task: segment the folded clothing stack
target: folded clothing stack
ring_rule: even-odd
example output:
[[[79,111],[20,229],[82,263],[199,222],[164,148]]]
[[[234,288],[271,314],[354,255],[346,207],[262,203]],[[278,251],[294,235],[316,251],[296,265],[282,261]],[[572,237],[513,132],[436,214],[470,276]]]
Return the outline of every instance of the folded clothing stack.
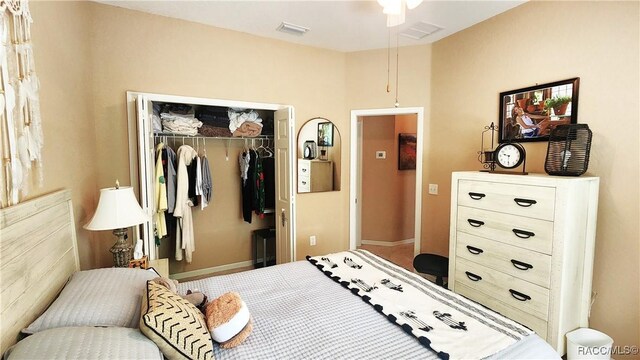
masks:
[[[257,112],[253,110],[248,111],[228,109],[229,125],[229,130],[237,137],[243,136],[250,137],[255,137],[261,134],[263,126],[262,121]]]
[[[228,113],[226,108],[208,107],[202,107],[196,110],[196,117],[203,123],[198,132],[204,136],[213,137],[231,137],[232,133],[229,129],[229,122]]]
[[[187,114],[183,115],[170,112],[168,113],[161,113],[160,117],[162,120],[163,131],[175,134],[193,136],[198,134],[198,129],[202,126],[202,122],[197,119],[193,114]]]

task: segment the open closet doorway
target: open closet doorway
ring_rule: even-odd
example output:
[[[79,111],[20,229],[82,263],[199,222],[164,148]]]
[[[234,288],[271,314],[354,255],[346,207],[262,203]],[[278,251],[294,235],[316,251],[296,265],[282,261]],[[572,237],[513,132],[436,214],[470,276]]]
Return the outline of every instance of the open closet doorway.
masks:
[[[355,110],[351,111],[350,232],[350,249],[360,248],[368,250],[409,270],[413,271],[412,260],[420,252],[421,224],[423,130],[424,112],[423,108],[391,108],[387,109]]]
[[[160,260],[168,266],[168,274],[177,280],[295,261],[295,195],[292,178],[295,135],[291,136],[294,125],[294,109],[287,105],[133,92],[127,92],[127,103],[129,139],[130,181],[137,192],[142,207],[149,215],[162,214],[164,226],[160,216],[135,228],[133,233],[134,239],[142,239],[144,253],[151,261]],[[169,163],[168,148],[172,149],[177,158],[181,147],[185,151],[184,168],[189,160],[206,158],[210,166],[211,198],[204,207],[201,194],[192,198],[199,201],[198,205],[187,205],[190,221],[183,227],[169,209],[163,213],[156,209],[159,197],[156,188],[170,178],[158,164]],[[163,113],[168,118],[180,116],[187,119],[196,119],[200,124],[189,132],[175,131],[162,120]],[[259,134],[243,134],[236,129],[231,133],[231,117],[244,123],[260,117],[262,126]],[[185,239],[184,229],[189,229],[191,259],[187,257],[186,246],[179,247],[178,238]],[[247,180],[240,176],[242,163],[248,164],[252,158],[256,167],[253,171],[246,169]],[[260,183],[249,181],[250,175],[257,176],[258,158],[261,165]],[[157,229],[165,226],[166,234],[156,237]],[[158,161],[165,149],[167,156]],[[259,186],[264,192],[256,190]],[[184,214],[181,221],[185,224]]]

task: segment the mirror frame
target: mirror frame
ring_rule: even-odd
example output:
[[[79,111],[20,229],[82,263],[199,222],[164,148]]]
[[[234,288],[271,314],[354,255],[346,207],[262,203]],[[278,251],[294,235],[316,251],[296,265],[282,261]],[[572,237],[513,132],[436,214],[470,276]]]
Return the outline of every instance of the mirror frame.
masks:
[[[341,187],[340,182],[341,177],[342,149],[342,139],[336,125],[330,120],[326,118],[318,116],[319,117],[313,117],[304,122],[297,131],[296,140],[296,194],[316,193],[340,191]],[[332,157],[333,167],[333,190],[299,192],[299,179],[298,160],[302,159],[309,160],[321,160],[321,148],[327,150],[333,147],[332,154],[338,152],[337,157]],[[314,141],[317,151],[313,159],[305,158],[304,153],[304,144],[308,141]],[[330,145],[322,145],[318,144],[320,139],[319,134],[320,130],[327,130],[328,125],[331,133],[330,138]],[[306,126],[312,126],[316,133],[315,136],[301,139],[301,135]],[[317,122],[317,125],[313,125],[312,122]]]

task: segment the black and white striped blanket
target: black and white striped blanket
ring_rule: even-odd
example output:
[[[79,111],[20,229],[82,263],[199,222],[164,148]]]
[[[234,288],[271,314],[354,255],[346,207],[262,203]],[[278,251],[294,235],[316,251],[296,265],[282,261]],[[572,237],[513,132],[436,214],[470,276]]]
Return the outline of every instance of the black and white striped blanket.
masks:
[[[420,343],[434,351],[442,359],[484,359],[504,349],[532,333],[529,329],[468,299],[436,285],[419,276],[363,250],[355,250],[314,257],[307,256],[307,260],[331,278],[374,307],[374,309],[418,339]]]

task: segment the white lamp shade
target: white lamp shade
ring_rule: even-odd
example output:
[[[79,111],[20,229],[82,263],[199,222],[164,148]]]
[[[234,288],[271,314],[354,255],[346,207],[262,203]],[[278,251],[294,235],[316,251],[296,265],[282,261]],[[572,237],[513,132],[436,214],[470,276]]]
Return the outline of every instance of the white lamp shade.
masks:
[[[120,187],[118,188],[106,188],[100,190],[100,196],[98,205],[95,213],[91,220],[84,226],[85,229],[92,230],[109,230],[129,227],[149,221],[149,217],[140,206],[135,197],[132,187]]]

